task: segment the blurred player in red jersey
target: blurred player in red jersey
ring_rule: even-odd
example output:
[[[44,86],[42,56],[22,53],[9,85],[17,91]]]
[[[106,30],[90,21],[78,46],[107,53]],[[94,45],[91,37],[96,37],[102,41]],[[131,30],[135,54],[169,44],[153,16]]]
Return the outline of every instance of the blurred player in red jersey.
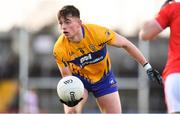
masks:
[[[170,27],[170,35],[168,49],[168,59],[164,70],[163,73],[164,86],[166,101],[169,114],[170,113],[180,113],[180,2],[176,2],[173,0],[167,0],[164,4],[155,18],[144,23],[144,24],[139,34],[139,38],[143,40],[149,40],[154,39],[156,35],[157,35],[166,28],[169,27]]]
[[[118,89],[117,82],[111,68],[111,64],[109,55],[108,51],[106,47],[108,45],[114,46],[120,48],[122,48],[139,63],[143,66],[147,73],[150,78],[155,78],[160,84],[161,80],[161,77],[157,71],[151,67],[151,66],[142,54],[137,47],[124,37],[107,28],[98,25],[92,24],[82,24],[82,21],[80,19],[80,14],[79,10],[75,7],[71,5],[67,5],[62,8],[58,13],[58,19],[60,26],[62,30],[62,33],[55,44],[53,53],[56,59],[57,64],[60,70],[62,77],[66,76],[71,75],[78,77],[83,82],[85,89],[84,95],[82,101],[81,99],[71,100],[65,103],[62,99],[60,100],[64,105],[65,113],[81,113],[83,106],[87,100],[89,91],[96,97],[96,101],[102,113],[121,113],[121,106],[119,94]]]

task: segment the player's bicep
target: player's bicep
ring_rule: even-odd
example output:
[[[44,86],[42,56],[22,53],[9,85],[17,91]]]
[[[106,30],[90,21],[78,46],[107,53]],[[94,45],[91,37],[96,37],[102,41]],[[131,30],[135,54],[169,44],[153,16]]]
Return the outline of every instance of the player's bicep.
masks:
[[[114,39],[110,41],[109,44],[110,45],[117,47],[121,47],[119,48],[126,46],[127,45],[129,41],[124,37],[116,33],[114,38],[112,38]]]

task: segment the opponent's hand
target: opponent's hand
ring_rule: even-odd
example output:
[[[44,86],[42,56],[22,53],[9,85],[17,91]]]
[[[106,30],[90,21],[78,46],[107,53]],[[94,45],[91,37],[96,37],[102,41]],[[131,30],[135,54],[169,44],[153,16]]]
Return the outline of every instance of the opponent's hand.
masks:
[[[61,99],[60,98],[61,103],[62,103],[70,107],[73,107],[77,105],[83,98],[81,98],[78,100],[70,101],[66,102]]]
[[[146,68],[146,72],[147,74],[149,79],[153,81],[155,80],[160,84],[162,84],[162,77],[159,72],[155,69],[153,69],[149,63],[148,63],[144,65],[145,70]]]

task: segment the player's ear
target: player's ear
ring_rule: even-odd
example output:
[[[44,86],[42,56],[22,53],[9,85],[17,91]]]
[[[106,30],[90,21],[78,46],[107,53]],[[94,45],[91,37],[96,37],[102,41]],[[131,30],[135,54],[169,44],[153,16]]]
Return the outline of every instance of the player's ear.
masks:
[[[79,19],[79,24],[82,25],[82,21],[83,20]]]

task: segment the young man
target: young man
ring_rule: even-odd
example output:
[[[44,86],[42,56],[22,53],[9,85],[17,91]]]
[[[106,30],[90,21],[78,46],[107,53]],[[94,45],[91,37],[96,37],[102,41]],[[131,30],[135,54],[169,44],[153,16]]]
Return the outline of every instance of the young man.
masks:
[[[62,8],[58,13],[58,20],[62,30],[62,35],[58,39],[54,47],[54,55],[62,76],[63,77],[71,75],[78,77],[83,83],[85,87],[85,91],[84,93],[83,100],[71,101],[67,103],[61,100],[64,104],[65,113],[81,113],[83,106],[86,101],[88,97],[88,92],[92,92],[96,99],[98,105],[102,113],[121,113],[121,106],[120,99],[118,91],[117,83],[115,79],[114,75],[111,69],[111,65],[109,55],[106,48],[106,44],[120,48],[124,48],[130,55],[142,65],[143,65],[147,72],[150,77],[152,78],[156,77],[160,81],[161,77],[151,66],[147,61],[140,51],[129,41],[124,37],[104,27],[92,24],[82,24],[79,11],[75,6],[67,5]]]
[[[165,96],[168,109],[168,112],[171,113],[179,112],[180,114],[180,2],[176,2],[172,0],[167,0],[163,6],[160,10],[157,16],[153,19],[146,22],[143,26],[141,30],[139,36],[140,34],[139,38],[145,40],[149,40],[153,39],[157,35],[166,28],[169,27],[170,27],[170,34],[168,50],[168,58],[167,63],[163,72],[164,88],[165,92]]]

